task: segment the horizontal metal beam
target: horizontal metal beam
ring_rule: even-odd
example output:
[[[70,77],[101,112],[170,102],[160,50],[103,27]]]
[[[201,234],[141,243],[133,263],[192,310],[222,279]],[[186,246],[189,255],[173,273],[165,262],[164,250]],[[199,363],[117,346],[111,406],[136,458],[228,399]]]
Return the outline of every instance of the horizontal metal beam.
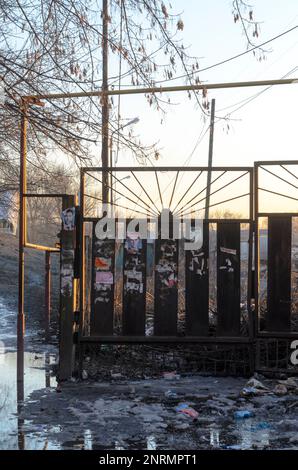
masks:
[[[26,95],[21,98],[34,104],[34,100],[47,99],[79,98],[86,97],[100,97],[104,95],[123,95],[146,94],[161,93],[165,92],[169,93],[174,92],[191,91],[195,91],[213,89],[226,89],[233,88],[254,87],[263,86],[288,85],[298,83],[298,79],[293,78],[291,79],[283,79],[269,80],[255,81],[233,82],[207,84],[209,83],[194,85],[189,85],[156,87],[115,90],[110,89],[106,91],[101,90],[95,91],[83,92],[61,93],[54,93],[31,95]]]
[[[285,374],[293,376],[297,376],[298,373],[296,368],[293,366],[288,365],[288,367],[286,368],[276,368],[260,367],[256,368],[255,371],[256,373],[265,374],[263,373],[272,374]]]
[[[84,167],[80,170],[85,173],[94,171],[97,172],[107,171],[108,172],[126,172],[124,171],[131,172],[163,172],[170,171],[177,172],[204,171],[208,172],[208,167],[179,167],[175,166],[171,167],[172,166],[158,167],[149,167],[107,167],[106,168],[100,167]],[[219,171],[227,171],[248,172],[252,172],[254,167],[239,167],[235,166],[225,167],[217,167],[216,166],[212,167],[212,172]]]
[[[258,161],[254,162],[254,166],[256,167],[268,165],[278,165],[276,166],[285,165],[298,165],[298,160],[269,160],[267,161]]]
[[[277,332],[261,331],[263,332],[258,332],[257,337],[257,339],[290,339],[288,340],[294,339],[298,339],[298,332],[293,331],[285,332]]]
[[[288,217],[298,217],[298,213],[276,213],[264,212],[260,212],[256,215],[259,217],[279,217],[283,216]]]
[[[211,344],[221,343],[228,344],[233,343],[246,344],[251,342],[250,337],[204,337],[188,336],[184,337],[172,336],[84,336],[79,339],[79,342],[84,343],[91,343],[114,344],[130,344],[128,343],[140,344],[155,343],[153,344],[170,343],[180,344],[187,343],[213,343]]]
[[[60,251],[60,249],[58,248],[50,247],[36,244],[28,243],[26,242],[24,245],[25,248],[29,248],[34,249],[40,251],[46,251],[54,253],[59,253]]]
[[[68,196],[67,194],[55,193],[27,193],[23,194],[23,197],[32,198],[34,197],[45,198],[51,197],[56,198],[61,197]]]
[[[208,219],[204,219],[204,223],[211,223],[209,224],[225,222],[226,223],[233,223],[237,222],[241,224],[248,224],[253,221],[252,220],[247,218],[239,219],[238,218],[232,219],[216,218],[214,219],[210,218]],[[99,217],[85,217],[84,216],[83,221],[87,223],[90,222],[97,222],[101,218]],[[133,219],[126,219],[126,223],[128,224],[129,222],[135,220]],[[183,222],[183,218],[181,216],[177,216],[177,220],[181,218],[181,223]],[[196,219],[187,218],[186,220],[194,221]],[[152,217],[146,220],[151,223],[152,219]],[[116,223],[119,222],[117,221],[119,220],[115,219]],[[120,219],[121,222],[123,222],[123,219]],[[141,216],[140,219],[142,219]]]

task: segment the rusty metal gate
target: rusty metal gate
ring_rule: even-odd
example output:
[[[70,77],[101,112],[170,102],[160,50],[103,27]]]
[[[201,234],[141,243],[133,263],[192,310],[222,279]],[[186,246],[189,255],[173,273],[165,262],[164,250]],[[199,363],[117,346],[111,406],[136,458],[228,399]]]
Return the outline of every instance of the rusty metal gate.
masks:
[[[204,219],[206,207],[207,175],[208,168],[195,167],[183,168],[162,167],[146,168],[108,168],[111,206],[116,212],[114,216],[116,230],[122,230],[122,239],[97,238],[98,221],[103,221],[101,194],[102,168],[83,168],[81,175],[80,260],[80,307],[77,336],[77,343],[81,352],[87,344],[179,344],[204,345],[205,351],[221,346],[220,355],[224,350],[223,372],[231,371],[237,355],[241,358],[242,374],[253,370],[254,325],[251,308],[253,241],[253,169],[245,167],[213,167],[210,187],[209,220]],[[187,219],[195,234],[195,217],[199,213],[204,220],[201,224],[201,242],[197,249],[184,250],[185,237],[182,227]],[[161,236],[161,219],[166,211],[169,216],[169,237]],[[154,220],[157,228],[156,239],[142,237],[139,232],[141,226],[150,232]],[[180,236],[175,237],[174,220],[178,223]],[[133,220],[135,224],[133,230],[126,228]],[[213,366],[219,362],[215,357]],[[235,355],[235,350],[243,352]]]

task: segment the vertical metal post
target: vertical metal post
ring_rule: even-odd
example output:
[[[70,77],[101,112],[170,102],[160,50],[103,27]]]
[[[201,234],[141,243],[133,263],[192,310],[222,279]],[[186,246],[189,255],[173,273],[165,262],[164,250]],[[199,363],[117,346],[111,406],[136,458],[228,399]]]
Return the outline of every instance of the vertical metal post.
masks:
[[[110,167],[113,167],[113,133],[110,138],[110,152],[109,150],[110,155],[110,159],[109,163]],[[111,171],[110,178],[110,203],[113,204],[113,176]]]
[[[46,251],[45,254],[45,341],[48,342],[50,338],[50,326],[51,304],[51,264],[50,251]]]
[[[79,372],[80,376],[82,372],[83,360],[83,356],[82,343],[80,343],[80,338],[84,335],[85,331],[86,292],[86,276],[85,245],[86,247],[85,238],[85,226],[84,222],[85,210],[85,173],[83,169],[81,169],[80,178],[80,196],[79,205],[80,215],[79,219],[80,225],[79,229],[80,237],[80,268],[79,291],[79,309],[80,313],[79,318],[78,341],[78,359],[79,363],[78,366]],[[88,269],[90,269],[89,262],[88,264]]]
[[[75,230],[66,230],[62,226],[61,235],[61,250],[60,254],[61,258],[60,271],[60,320],[59,343],[59,381],[67,380],[72,376],[74,361],[74,345],[73,341],[74,325],[74,301],[76,293],[74,278],[74,260],[75,238]],[[72,195],[63,196],[62,203],[62,211],[71,208],[75,208],[76,204],[76,197]]]
[[[79,338],[84,334],[85,314],[85,252],[85,226],[84,222],[85,208],[85,175],[84,170],[81,169],[80,180],[80,202],[79,200],[80,208],[80,230],[79,228],[80,236],[80,308],[79,331]]]
[[[26,101],[22,99],[21,106],[21,129],[20,152],[20,174],[19,197],[19,276],[18,281],[19,285],[18,300],[17,334],[17,395],[18,401],[22,401],[24,398],[24,341],[25,327],[24,304],[24,271],[25,267],[24,252],[24,248],[26,237],[26,201],[23,194],[26,193],[26,165],[27,143],[27,115],[28,105]]]
[[[107,93],[103,93],[102,98],[102,154],[101,152],[103,173],[102,174],[102,197],[103,203],[107,203],[109,200],[109,180],[108,173],[106,170],[109,164],[109,97]],[[109,19],[108,12],[108,0],[103,0],[102,5],[102,13],[103,17],[102,34],[103,39],[102,44],[102,91],[104,92],[108,91],[108,46],[109,48],[108,39],[108,23]]]
[[[255,358],[253,341],[255,340],[255,317],[252,311],[252,285],[253,279],[252,275],[253,261],[253,252],[254,230],[254,174],[253,170],[249,173],[250,183],[249,211],[249,220],[250,218],[249,227],[248,254],[248,268],[247,272],[248,277],[247,288],[247,306],[249,329],[249,336],[251,343],[249,346],[249,351],[250,373],[253,373],[255,366]]]
[[[215,118],[215,99],[212,99],[211,106],[210,130],[209,141],[209,145],[208,166],[207,183],[206,200],[205,219],[209,219],[210,194],[211,188],[212,167],[213,155],[214,130]]]
[[[51,386],[51,382],[50,365],[50,356],[49,352],[46,352],[45,355],[45,387],[48,388]]]
[[[250,181],[250,185],[249,208],[249,225],[248,248],[248,271],[247,294],[247,309],[249,317],[249,330],[250,340],[254,339],[254,332],[253,323],[254,325],[252,314],[251,305],[252,295],[251,297],[253,285],[252,284],[253,276],[252,278],[253,260],[253,246],[254,230],[253,223],[254,205],[253,207],[254,201],[254,197],[253,193],[254,189],[254,175],[252,170],[249,175]]]
[[[259,167],[257,163],[255,163],[254,168],[254,198],[255,202],[254,213],[254,231],[255,257],[254,261],[255,275],[255,319],[255,334],[258,335],[259,327],[259,184],[258,179],[259,171]]]

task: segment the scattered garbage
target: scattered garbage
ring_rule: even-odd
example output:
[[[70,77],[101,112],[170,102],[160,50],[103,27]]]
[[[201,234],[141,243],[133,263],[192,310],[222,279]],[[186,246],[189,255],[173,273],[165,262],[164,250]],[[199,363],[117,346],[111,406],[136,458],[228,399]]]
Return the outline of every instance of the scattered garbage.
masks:
[[[122,378],[122,374],[120,373],[115,373],[111,372],[111,378],[117,380],[121,379]]]
[[[190,425],[187,423],[183,423],[175,425],[175,429],[179,431],[185,431],[185,430],[190,428]]]
[[[293,408],[294,408],[298,405],[298,401],[296,401],[292,403],[288,406],[287,407],[286,411],[288,411]]]
[[[83,370],[82,373],[82,379],[85,380],[88,378],[88,374],[86,370]]]
[[[244,419],[251,418],[253,416],[253,412],[249,410],[239,410],[235,412],[234,413],[234,418],[237,419]]]
[[[174,399],[178,397],[177,393],[171,390],[169,390],[165,392],[165,397],[167,398]]]
[[[152,326],[148,328],[147,327],[145,335],[148,336],[153,336],[154,334],[154,327]]]
[[[175,380],[180,379],[180,375],[179,374],[178,375],[176,371],[171,371],[173,372],[164,372],[163,374],[163,378],[167,380]]]
[[[274,389],[274,393],[279,396],[283,396],[287,394],[288,392],[288,391],[287,387],[283,384],[280,384],[280,383],[276,385]]]
[[[256,396],[263,395],[264,393],[264,391],[256,388],[254,387],[244,387],[241,392],[240,395],[243,397]]]
[[[264,386],[262,382],[253,377],[249,379],[245,386],[242,390],[240,394],[240,395],[244,397],[253,396],[259,396],[269,392],[269,391],[268,387]]]
[[[246,386],[251,387],[262,390],[269,390],[262,382],[253,377],[250,379],[249,379],[246,385]]]
[[[255,432],[262,430],[269,429],[271,428],[270,424],[268,422],[264,421],[258,423],[250,425],[250,431]]]
[[[181,403],[175,408],[176,412],[182,413],[187,415],[193,418],[194,419],[198,419],[199,415],[199,413],[188,405],[187,403]]]
[[[234,445],[224,445],[220,446],[224,449],[231,450],[242,450],[242,449],[241,445],[236,444]]]
[[[263,395],[267,393],[272,393],[272,391],[259,380],[254,377],[250,378],[242,389],[239,396],[247,398],[245,397],[259,396]],[[295,377],[290,377],[283,380],[278,380],[278,382],[273,389],[273,393],[279,396],[284,396],[291,392],[298,393],[298,381]]]
[[[296,378],[290,377],[285,380],[280,380],[279,379],[278,384],[286,386],[288,390],[297,390],[298,393],[298,382]]]

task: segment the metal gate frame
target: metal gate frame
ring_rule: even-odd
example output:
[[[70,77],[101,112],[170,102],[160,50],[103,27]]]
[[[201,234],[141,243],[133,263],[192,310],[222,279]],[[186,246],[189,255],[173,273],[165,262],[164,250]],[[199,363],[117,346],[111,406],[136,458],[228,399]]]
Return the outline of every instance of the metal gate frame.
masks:
[[[251,268],[252,264],[253,228],[253,172],[253,167],[232,167],[213,167],[212,171],[248,172],[249,178],[249,192],[245,195],[249,197],[249,217],[246,219],[234,219],[232,221],[249,225],[249,232],[248,275],[247,303],[249,330],[248,336],[187,336],[183,337],[179,336],[93,336],[87,336],[84,331],[85,305],[85,272],[84,268],[85,264],[85,222],[92,222],[97,219],[84,216],[85,202],[85,177],[87,172],[127,172],[131,171],[138,172],[150,172],[174,171],[179,172],[200,171],[204,171],[208,172],[208,167],[189,167],[185,168],[177,167],[113,167],[106,168],[98,167],[87,167],[81,169],[80,186],[80,243],[81,247],[80,252],[80,264],[81,268],[80,277],[80,299],[79,328],[77,340],[79,351],[83,343],[108,344],[146,344],[150,343],[159,344],[165,343],[172,344],[186,343],[215,344],[236,344],[253,346],[255,338],[254,336],[253,319],[251,309],[251,300],[252,278]],[[208,223],[222,222],[226,219],[208,219]],[[221,201],[218,205],[227,201]]]
[[[260,331],[260,315],[259,308],[260,290],[259,286],[260,280],[260,247],[259,242],[260,218],[265,217],[271,217],[286,216],[291,218],[298,217],[298,212],[281,213],[271,212],[260,212],[260,191],[263,191],[277,195],[277,196],[293,198],[285,194],[279,193],[273,190],[264,189],[259,187],[259,174],[261,168],[270,173],[268,169],[266,170],[266,166],[298,165],[298,161],[288,160],[273,161],[257,161],[254,165],[254,180],[255,184],[254,193],[254,209],[255,229],[254,252],[255,277],[254,282],[256,325],[255,329],[256,345],[256,369],[261,371],[273,373],[284,372],[288,369],[289,364],[284,362],[284,367],[280,367],[280,350],[286,351],[286,357],[290,358],[290,350],[291,342],[298,339],[298,332],[290,331]],[[261,351],[262,347],[266,355],[266,364],[262,365]],[[269,358],[271,350],[271,358],[275,356],[276,366],[272,367],[274,360]],[[285,182],[288,182],[272,172],[271,174]],[[292,374],[295,371],[291,370]]]

